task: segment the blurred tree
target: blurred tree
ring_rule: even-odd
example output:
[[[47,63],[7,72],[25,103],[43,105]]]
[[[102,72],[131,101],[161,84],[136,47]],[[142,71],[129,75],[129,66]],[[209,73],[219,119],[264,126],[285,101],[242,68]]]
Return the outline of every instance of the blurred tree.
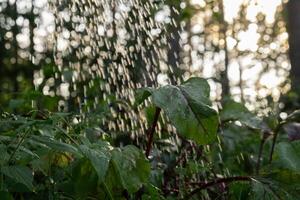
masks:
[[[300,1],[298,0],[289,0],[288,5],[287,3],[288,15],[288,22],[289,42],[289,53],[291,64],[290,78],[291,78],[292,89],[300,89]]]
[[[224,7],[223,3],[224,4],[223,0],[220,0],[219,2],[220,16],[220,26],[220,37],[222,38],[223,44],[221,47],[223,49],[224,53],[224,66],[220,73],[220,75],[222,86],[222,95],[223,97],[231,95],[230,94],[230,90],[228,74],[229,60],[229,55],[227,43],[227,22],[225,19]],[[243,97],[240,98],[243,99]]]
[[[99,99],[107,99],[111,98],[124,99],[132,98],[132,89],[144,86],[155,86],[169,82],[174,84],[190,76],[197,76],[212,78],[210,82],[213,86],[213,98],[218,99],[229,94],[242,101],[256,101],[258,97],[262,99],[273,93],[278,95],[278,84],[273,86],[267,86],[271,81],[265,81],[272,75],[285,76],[286,68],[286,32],[280,9],[282,5],[278,4],[274,22],[266,19],[266,14],[260,10],[261,2],[252,0],[240,1],[234,12],[227,8],[232,6],[225,0],[180,0],[156,1],[136,0],[130,1],[112,0],[99,3],[95,1],[88,2],[48,1],[50,11],[55,17],[54,33],[43,39],[50,41],[51,45],[45,48],[42,56],[37,59],[39,53],[35,47],[36,36],[41,17],[35,1],[27,2],[29,9],[22,9],[17,6],[23,0],[11,1],[1,1],[1,37],[0,41],[1,49],[1,89],[3,96],[0,101],[11,98],[8,94],[24,90],[25,86],[32,89],[34,80],[42,79],[42,83],[35,84],[36,89],[42,90],[46,96],[55,96],[61,98],[60,105],[66,110],[75,110],[85,103],[89,107],[95,107]],[[16,39],[22,34],[28,36],[29,46],[21,46]],[[256,74],[249,78],[252,69]],[[34,73],[39,74],[38,78],[32,78]],[[231,20],[227,16],[235,12]],[[22,17],[26,25],[20,23]],[[32,62],[32,58],[39,61]]]
[[[50,96],[41,97],[43,87],[37,87],[43,84],[44,75],[53,78],[56,70],[52,70],[55,66],[53,56],[53,46],[49,42],[51,26],[51,16],[44,5],[48,2],[43,3],[35,0],[24,1],[20,0],[11,1],[7,0],[0,1],[0,90],[0,107],[4,110],[13,108],[14,111],[21,111],[16,109],[15,100],[20,104],[18,107],[25,111],[33,108],[38,109],[43,105],[52,110],[56,108],[57,100],[53,101],[46,101]],[[46,70],[46,73],[40,73]],[[40,90],[39,92],[34,90]]]
[[[0,104],[4,105],[7,104],[9,99],[13,97],[17,97],[20,91],[23,91],[29,88],[33,88],[33,73],[35,69],[32,65],[31,61],[28,58],[28,53],[26,56],[26,49],[20,47],[18,40],[18,36],[22,33],[22,26],[17,20],[22,18],[23,20],[26,15],[18,13],[17,5],[19,1],[2,1],[0,4],[1,12],[0,17],[1,21],[0,26],[0,47],[1,51],[0,56],[0,81],[1,79],[0,88]],[[29,44],[29,48],[33,48],[33,44]],[[32,17],[31,16],[28,12],[28,16]]]

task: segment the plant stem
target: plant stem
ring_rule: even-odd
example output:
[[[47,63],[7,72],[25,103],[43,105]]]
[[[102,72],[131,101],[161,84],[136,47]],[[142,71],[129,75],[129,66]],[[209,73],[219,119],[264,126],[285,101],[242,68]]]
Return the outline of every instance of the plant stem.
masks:
[[[147,132],[148,140],[147,146],[145,154],[148,159],[152,146],[153,140],[153,138],[155,130],[159,117],[161,109],[157,107],[156,106],[155,116],[154,114],[154,119],[150,128],[149,128]]]
[[[110,200],[114,200],[114,198],[111,192],[106,184],[106,183],[103,182],[102,185],[103,185],[106,192]]]
[[[27,131],[26,129],[23,135],[18,143],[16,147],[9,158],[7,163],[10,163],[12,160],[15,154],[19,148],[21,144],[22,144],[30,130],[31,129],[27,129]]]
[[[271,151],[269,157],[269,165],[270,163],[271,165],[273,156],[275,145],[277,138],[278,133],[274,133],[274,135],[272,143]]]
[[[272,162],[273,155],[274,151],[277,138],[280,128],[287,122],[284,121],[280,123],[279,123],[275,129],[274,131],[274,135],[272,143],[271,151],[269,157],[269,164],[273,163]]]
[[[189,199],[194,195],[202,190],[209,188],[209,187],[223,183],[229,183],[237,181],[251,181],[252,179],[252,177],[246,176],[237,176],[235,177],[221,178],[213,180],[213,181],[208,182],[204,184],[201,183],[199,187],[189,193],[184,199]]]
[[[259,173],[261,159],[263,150],[263,148],[265,141],[265,137],[263,132],[263,138],[261,140],[259,149],[258,158],[256,166],[256,175],[260,174]]]

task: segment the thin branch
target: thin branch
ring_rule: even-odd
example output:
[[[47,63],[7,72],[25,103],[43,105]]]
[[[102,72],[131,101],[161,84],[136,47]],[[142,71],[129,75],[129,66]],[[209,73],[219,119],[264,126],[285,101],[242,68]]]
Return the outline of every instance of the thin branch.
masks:
[[[30,131],[30,129],[29,129],[25,130],[25,131],[21,138],[16,147],[10,156],[7,163],[10,163],[12,160],[14,156],[18,150],[21,145],[24,141]]]
[[[260,165],[262,156],[263,148],[264,144],[266,140],[265,135],[265,133],[263,133],[263,138],[261,140],[259,149],[258,158],[256,166],[256,175],[260,174],[259,173]]]
[[[154,119],[150,128],[149,128],[147,132],[148,140],[147,146],[145,154],[148,159],[152,146],[153,140],[153,138],[155,130],[159,117],[161,109],[157,107],[156,106],[155,116],[154,114]]]
[[[278,135],[279,131],[281,128],[281,127],[287,122],[283,121],[281,122],[277,125],[277,126],[274,131],[274,135],[272,143],[271,151],[269,157],[269,164],[273,163],[272,162],[273,155],[275,147],[276,142]]]
[[[238,56],[239,71],[239,81],[238,85],[240,90],[241,101],[244,105],[245,101],[244,96],[243,85],[244,83],[242,78],[243,74],[243,69],[241,61],[239,57]]]
[[[200,186],[187,195],[184,199],[189,199],[194,195],[201,191],[202,190],[209,188],[209,187],[217,185],[223,183],[229,183],[239,181],[246,181],[248,182],[252,180],[252,177],[244,176],[235,176],[237,177],[232,177],[216,179],[212,181],[205,183],[206,184],[201,183],[199,184]]]

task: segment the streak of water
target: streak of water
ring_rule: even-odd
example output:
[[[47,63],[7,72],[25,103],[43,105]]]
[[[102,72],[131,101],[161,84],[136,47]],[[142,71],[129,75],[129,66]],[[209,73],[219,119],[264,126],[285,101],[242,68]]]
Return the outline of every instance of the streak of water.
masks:
[[[149,0],[86,0],[66,1],[52,0],[52,9],[55,14],[56,24],[55,37],[57,42],[55,56],[57,64],[63,81],[67,79],[68,74],[72,76],[69,86],[70,91],[67,96],[77,97],[79,106],[84,105],[91,108],[97,108],[99,101],[104,100],[111,104],[116,99],[132,104],[134,100],[134,89],[146,86],[156,86],[169,83],[176,84],[193,75],[199,75],[205,77],[218,77],[220,71],[224,71],[224,58],[227,51],[233,52],[228,67],[232,94],[239,97],[243,94],[254,102],[258,96],[279,93],[276,85],[280,84],[284,78],[279,80],[267,92],[264,88],[256,89],[261,85],[270,83],[270,76],[264,76],[265,71],[258,67],[264,65],[277,65],[286,60],[286,55],[279,51],[275,51],[276,44],[286,51],[285,47],[286,37],[272,38],[267,35],[270,30],[270,24],[263,26],[253,21],[247,27],[241,28],[245,24],[233,22],[234,17],[230,18],[227,32],[222,33],[223,29],[216,17],[220,8],[218,2],[202,1],[190,1],[199,11],[189,19],[179,19],[182,10],[189,6],[188,2],[170,6],[161,1]],[[143,111],[139,109],[135,111],[122,106],[111,106],[112,119],[106,121],[110,130],[130,133],[134,132],[141,135],[149,124],[143,116]],[[264,59],[264,53],[268,47],[269,39],[275,41],[271,43],[273,50],[270,60],[277,54],[277,60],[275,64]],[[243,44],[244,39],[239,37],[244,35],[255,36],[256,40],[266,40],[261,45],[254,42],[252,46]],[[217,100],[220,95],[220,84],[210,81],[213,90],[212,95]],[[248,80],[246,71],[256,68],[257,80]],[[285,34],[282,24],[278,25],[280,36]],[[168,127],[168,132],[174,131],[174,127]],[[276,70],[270,69],[274,76]],[[240,85],[245,85],[244,90]],[[163,129],[159,124],[158,129]],[[252,5],[250,0],[246,2]],[[286,69],[282,74],[286,75]],[[257,95],[252,94],[257,91]],[[225,10],[229,8],[225,6]]]
[[[168,61],[168,53],[170,49],[166,26],[175,27],[178,33],[177,22],[170,15],[170,9],[162,4],[154,1],[124,0],[90,0],[66,2],[54,1],[52,3],[56,18],[56,27],[55,36],[58,42],[55,57],[62,75],[61,79],[64,80],[64,75],[66,71],[70,71],[72,75],[72,89],[75,95],[86,105],[92,102],[95,109],[101,98],[111,103],[115,99],[122,100],[131,104],[134,102],[134,89],[145,86],[158,86],[157,77],[160,73],[173,72],[172,67],[177,67],[166,64]],[[112,106],[110,109],[113,119],[105,121],[108,126],[110,131],[115,132],[119,131],[129,133],[135,130],[139,134],[143,133],[148,125],[144,117],[140,116],[143,112],[138,108],[138,112],[134,111],[125,110],[124,106]],[[96,87],[97,94],[87,92],[92,88]],[[159,64],[164,64],[168,68],[161,71]],[[178,60],[179,56],[174,52],[174,58]],[[178,9],[174,8],[172,12],[178,13]]]

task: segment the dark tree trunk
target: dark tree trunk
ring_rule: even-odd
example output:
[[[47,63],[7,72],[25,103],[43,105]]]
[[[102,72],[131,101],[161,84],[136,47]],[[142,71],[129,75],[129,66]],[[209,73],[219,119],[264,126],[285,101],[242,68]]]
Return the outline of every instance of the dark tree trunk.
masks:
[[[15,93],[14,96],[17,97],[17,93],[19,92],[19,84],[17,80],[18,73],[19,69],[19,60],[18,51],[19,47],[18,46],[17,35],[19,32],[17,22],[18,13],[17,10],[17,5],[18,1],[16,0],[14,4],[13,5],[13,10],[14,12],[12,17],[15,23],[13,27],[12,26],[13,39],[13,43],[14,51],[13,55],[15,59],[15,63],[12,71],[14,72],[12,74],[14,75],[13,80],[13,92]]]
[[[219,5],[221,13],[221,18],[220,25],[221,29],[220,30],[220,34],[223,40],[224,40],[224,44],[223,48],[221,47],[224,51],[225,55],[224,62],[224,68],[220,73],[221,82],[222,86],[222,96],[223,98],[230,95],[230,87],[228,75],[229,57],[228,53],[229,54],[227,46],[227,39],[226,41],[227,36],[226,31],[227,33],[227,23],[224,18],[225,14],[224,15],[224,10],[223,1],[221,0],[219,3]],[[241,92],[242,94],[242,91]]]
[[[288,5],[287,3],[288,15],[288,22],[289,42],[289,53],[291,64],[290,78],[291,78],[292,89],[300,89],[300,1],[298,0],[289,0]]]

